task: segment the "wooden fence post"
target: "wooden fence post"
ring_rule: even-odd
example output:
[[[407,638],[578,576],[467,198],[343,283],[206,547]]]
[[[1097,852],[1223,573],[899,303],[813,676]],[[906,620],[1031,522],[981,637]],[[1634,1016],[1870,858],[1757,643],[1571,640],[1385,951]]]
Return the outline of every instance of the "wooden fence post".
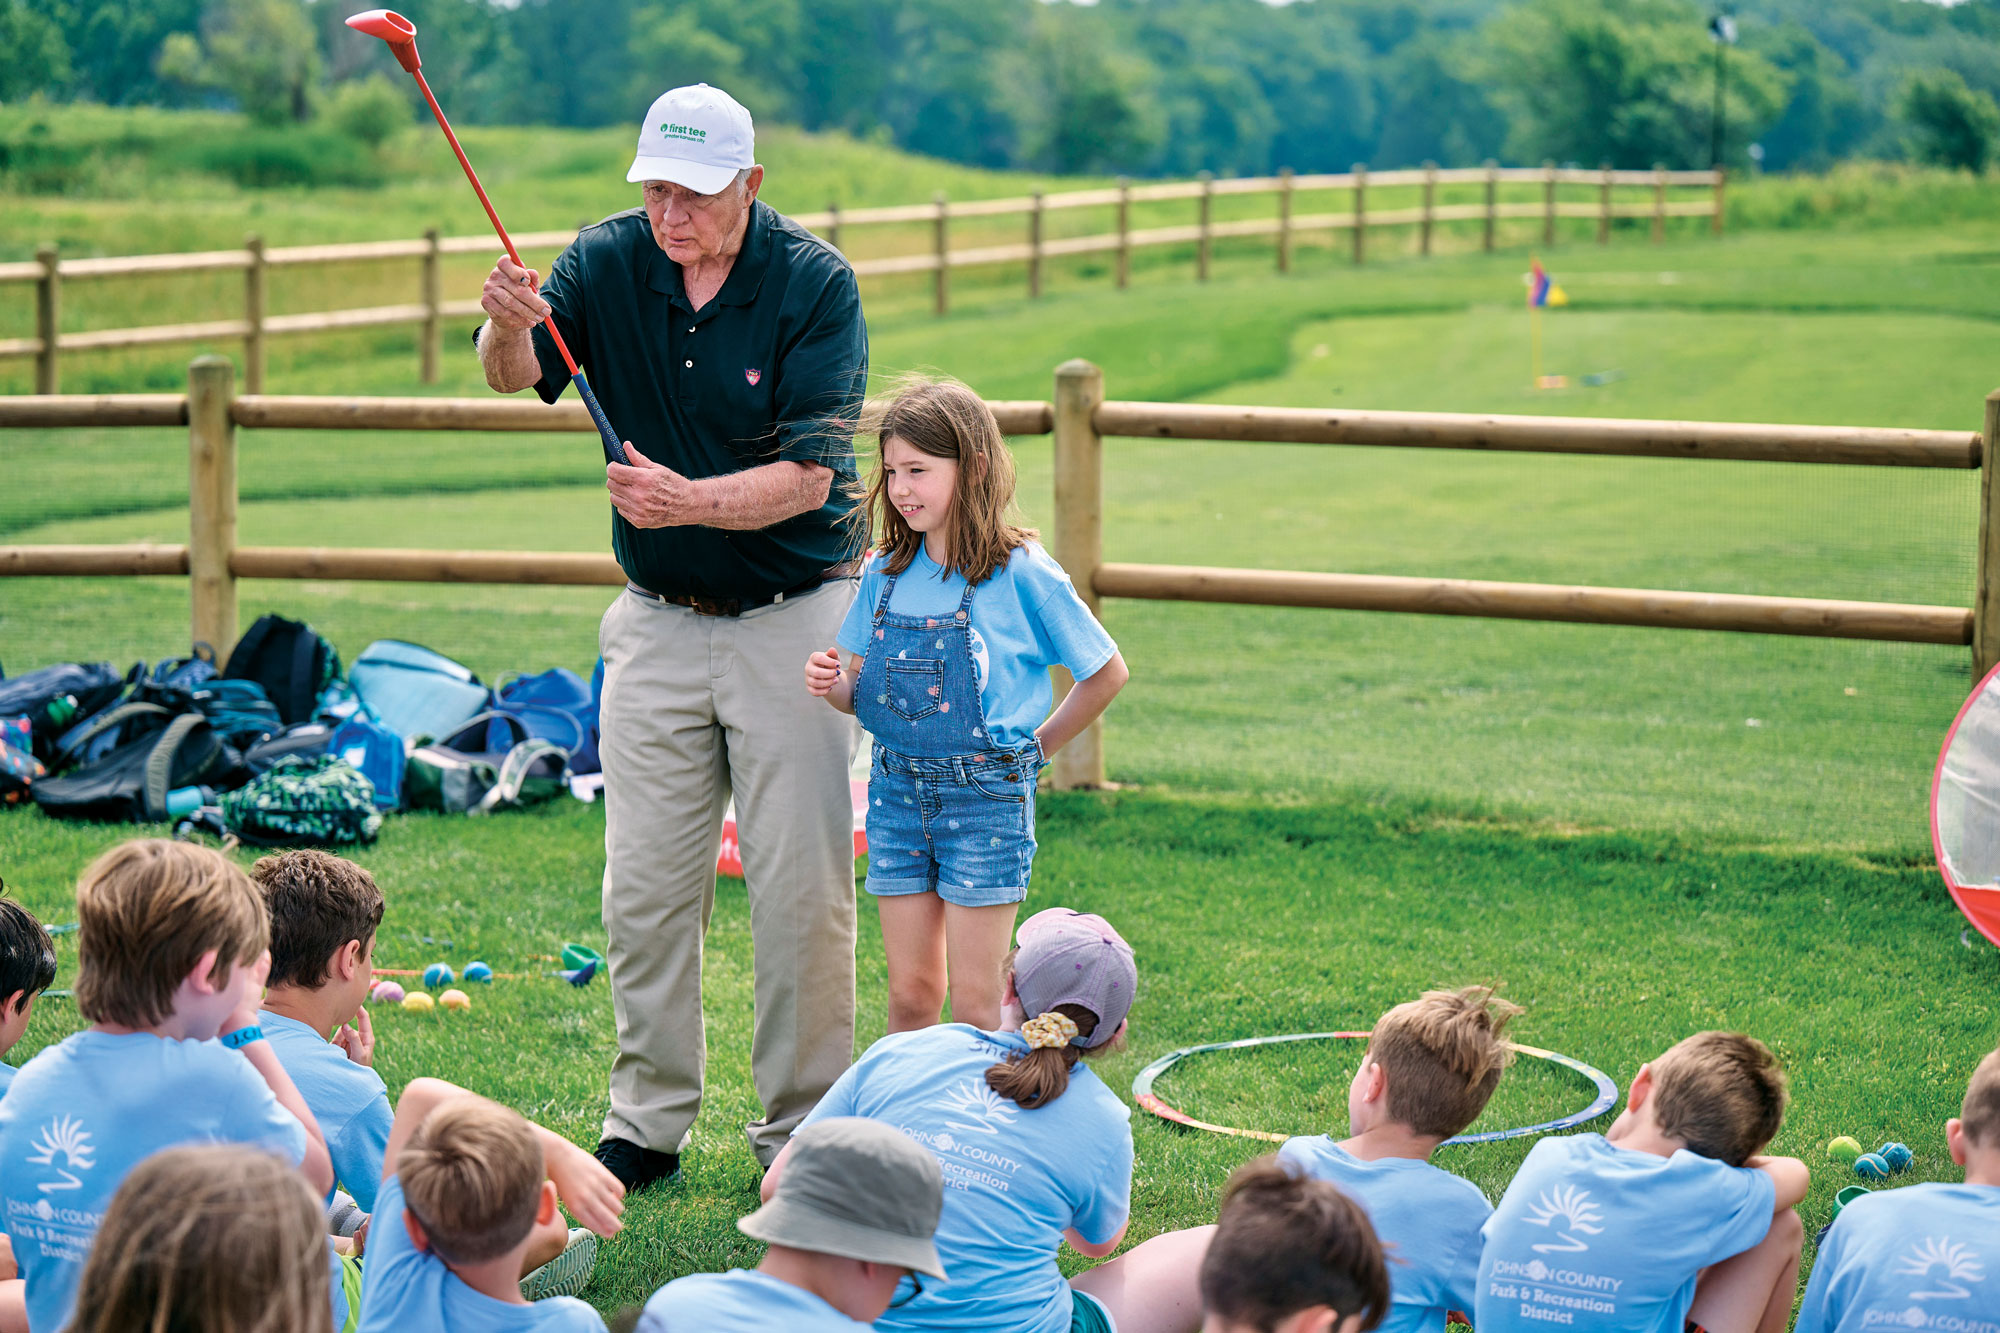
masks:
[[[1055,370],[1053,439],[1054,485],[1054,554],[1095,616],[1101,602],[1094,588],[1094,575],[1102,560],[1102,443],[1093,415],[1105,397],[1101,368],[1083,359],[1072,359]],[[1105,763],[1100,719],[1062,749],[1053,760],[1051,781],[1057,791],[1105,786]],[[1072,684],[1066,672],[1058,667],[1054,672],[1058,701]]]
[[[36,290],[36,328],[40,346],[36,356],[35,392],[39,394],[55,394],[60,391],[59,354],[60,277],[58,248],[53,243],[37,247],[36,258],[41,267]]]
[[[948,207],[945,191],[935,192],[934,249],[936,264],[934,287],[934,313],[943,317],[949,309],[949,262]]]
[[[841,211],[838,202],[829,202],[827,210],[829,217],[826,240],[835,250],[844,254],[841,244]]]
[[[1557,169],[1553,161],[1546,161],[1545,166],[1545,189],[1543,233],[1542,242],[1544,246],[1554,245],[1556,224],[1556,205]]]
[[[1973,635],[1973,680],[1982,679],[2000,660],[2000,391],[1993,392],[1985,399],[1981,457],[1980,499]]]
[[[1043,192],[1039,188],[1032,193],[1029,215],[1029,240],[1028,283],[1030,298],[1039,298],[1042,293],[1043,221]]]
[[[1420,252],[1423,257],[1429,257],[1432,253],[1436,180],[1437,167],[1435,163],[1427,161],[1424,166],[1420,231]]]
[[[1291,264],[1293,191],[1294,187],[1294,173],[1291,167],[1283,167],[1279,174],[1278,201],[1278,213],[1277,268],[1279,273],[1289,273]]]
[[[1609,244],[1612,216],[1612,198],[1613,178],[1611,165],[1607,162],[1602,165],[1602,179],[1600,187],[1600,206],[1597,233],[1597,240],[1600,245]]]
[[[1484,251],[1491,252],[1495,249],[1496,241],[1498,165],[1494,159],[1488,159],[1485,164],[1484,207],[1482,246]]]
[[[258,394],[264,391],[266,363],[266,345],[264,327],[267,305],[267,271],[264,242],[258,233],[246,234],[244,243],[248,258],[246,266],[244,291],[246,332],[244,338],[244,386],[247,393]]]
[[[237,465],[235,431],[230,408],[234,394],[234,367],[227,358],[211,355],[199,357],[189,367],[189,559],[192,641],[212,645],[217,662],[226,660],[236,641],[238,624],[237,590],[230,563],[237,536]]]
[[[426,251],[421,262],[421,295],[426,311],[420,334],[420,378],[423,383],[432,384],[439,382],[441,354],[441,316],[442,296],[440,231],[436,226],[425,229]]]
[[[1129,178],[1122,176],[1118,179],[1118,200],[1116,212],[1116,226],[1118,242],[1116,253],[1116,286],[1122,290],[1129,286],[1131,245],[1130,240],[1130,187]]]
[[[1651,227],[1651,241],[1656,244],[1663,243],[1664,237],[1666,190],[1666,169],[1664,164],[1656,164],[1655,169],[1653,208]]]
[[[1357,267],[1365,262],[1366,208],[1365,204],[1367,169],[1365,164],[1357,163],[1353,167],[1353,262]]]
[[[1213,173],[1205,170],[1199,173],[1201,191],[1198,202],[1197,275],[1198,281],[1207,282],[1210,274],[1212,215]]]
[[[1712,234],[1719,237],[1723,234],[1726,175],[1726,169],[1717,167],[1714,174],[1714,191],[1712,221]]]

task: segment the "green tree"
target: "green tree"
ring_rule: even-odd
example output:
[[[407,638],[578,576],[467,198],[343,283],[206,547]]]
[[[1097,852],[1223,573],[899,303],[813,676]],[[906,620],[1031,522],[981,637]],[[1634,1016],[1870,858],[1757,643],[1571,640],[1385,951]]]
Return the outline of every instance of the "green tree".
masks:
[[[1910,127],[1919,157],[1927,162],[1977,173],[1984,171],[2000,132],[2000,108],[1989,94],[1970,88],[1962,76],[1952,70],[1938,70],[1911,77],[1900,92],[1896,113]]]
[[[1022,156],[1029,165],[1065,174],[1099,171],[1128,171],[1148,159],[1157,143],[1158,128],[1140,90],[1157,79],[1157,72],[1140,57],[1117,51],[1096,16],[1084,11],[1037,14],[1036,36],[1012,67],[1008,81],[1022,96],[1015,114],[1022,130]]]
[[[268,126],[310,119],[321,66],[316,34],[300,0],[213,0],[203,17],[199,42],[190,33],[169,33],[160,48],[156,69],[162,79],[191,88],[211,88],[227,94],[252,120]]]
[[[0,57],[0,102],[19,101],[33,94],[59,95],[71,75],[70,50],[59,27],[48,17],[36,12],[18,0],[0,0]]]
[[[383,74],[377,73],[341,85],[332,95],[327,106],[326,119],[341,132],[371,148],[377,148],[413,122],[413,107],[405,91]]]

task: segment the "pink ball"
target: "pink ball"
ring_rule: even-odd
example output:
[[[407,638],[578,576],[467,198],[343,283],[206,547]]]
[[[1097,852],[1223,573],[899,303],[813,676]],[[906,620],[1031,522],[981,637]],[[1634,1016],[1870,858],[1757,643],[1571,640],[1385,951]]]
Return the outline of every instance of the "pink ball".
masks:
[[[377,1003],[398,1004],[405,998],[405,988],[395,981],[386,979],[377,983],[371,991],[370,998]]]

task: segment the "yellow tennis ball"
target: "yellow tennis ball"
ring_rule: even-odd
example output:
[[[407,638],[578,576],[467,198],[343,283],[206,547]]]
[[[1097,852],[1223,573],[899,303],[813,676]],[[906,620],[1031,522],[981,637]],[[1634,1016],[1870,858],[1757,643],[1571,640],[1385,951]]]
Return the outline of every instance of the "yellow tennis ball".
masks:
[[[448,1010],[469,1011],[472,1006],[470,998],[464,991],[455,988],[444,991],[438,998],[438,1004]]]
[[[412,1013],[429,1013],[435,1008],[435,1000],[427,993],[419,991],[408,994],[402,1002],[402,1008]]]

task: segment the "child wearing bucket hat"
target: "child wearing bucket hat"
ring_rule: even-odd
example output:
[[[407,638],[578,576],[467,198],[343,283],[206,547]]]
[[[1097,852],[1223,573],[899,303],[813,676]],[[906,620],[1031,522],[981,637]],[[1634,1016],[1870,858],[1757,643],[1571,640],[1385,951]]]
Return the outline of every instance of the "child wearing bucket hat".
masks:
[[[665,1285],[648,1302],[634,1333],[732,1333],[736,1330],[782,1328],[794,1333],[852,1333],[870,1328],[908,1278],[910,1295],[922,1289],[917,1273],[939,1281],[947,1277],[933,1242],[942,1202],[943,1176],[931,1154],[889,1125],[858,1118],[827,1118],[797,1132],[790,1142],[784,1182],[760,1209],[738,1221],[739,1231],[770,1246],[756,1269],[686,1276]]]
[[[1057,908],[1038,913],[1020,925],[1005,980],[1006,1015],[997,1031],[953,1023],[892,1034],[875,1043],[836,1083],[806,1120],[804,1133],[831,1117],[862,1116],[894,1126],[934,1157],[946,1188],[935,1244],[951,1281],[905,1293],[874,1322],[880,1330],[987,1330],[1023,1333],[1194,1331],[1202,1323],[1197,1275],[1212,1227],[1170,1234],[1065,1282],[1056,1261],[1063,1241],[1090,1258],[1108,1255],[1122,1242],[1129,1221],[1132,1147],[1128,1108],[1084,1063],[1122,1038],[1138,981],[1133,950],[1102,917]],[[782,1197],[799,1148],[782,1153],[765,1180],[765,1198]]]

